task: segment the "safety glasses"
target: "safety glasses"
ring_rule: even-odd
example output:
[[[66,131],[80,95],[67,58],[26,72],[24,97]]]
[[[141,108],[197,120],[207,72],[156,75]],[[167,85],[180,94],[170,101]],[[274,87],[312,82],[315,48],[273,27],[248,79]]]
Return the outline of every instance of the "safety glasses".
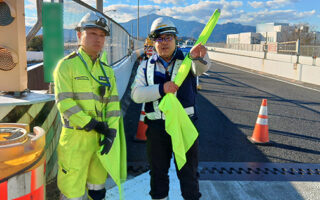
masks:
[[[154,39],[154,41],[160,43],[160,42],[164,42],[165,40],[165,42],[172,41],[174,37],[173,35],[167,35],[164,37],[159,37]]]

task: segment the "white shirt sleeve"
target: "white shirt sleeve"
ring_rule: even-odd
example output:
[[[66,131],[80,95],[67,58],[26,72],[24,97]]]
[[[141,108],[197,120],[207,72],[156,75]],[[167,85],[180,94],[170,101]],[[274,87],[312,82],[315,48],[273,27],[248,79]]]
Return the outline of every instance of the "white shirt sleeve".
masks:
[[[201,63],[199,60],[192,60],[192,67],[191,65],[192,74],[195,76],[199,76],[203,74],[203,73],[208,71],[210,69],[211,65],[211,63],[208,55],[207,53],[203,59],[204,60],[208,63],[206,64]]]
[[[137,75],[136,73],[135,79],[131,87],[131,97],[134,102],[137,103],[151,102],[159,99],[161,96],[159,92],[159,84],[148,86],[146,82],[145,73],[144,71],[146,67],[146,62],[148,61],[145,61],[141,63],[137,70]]]

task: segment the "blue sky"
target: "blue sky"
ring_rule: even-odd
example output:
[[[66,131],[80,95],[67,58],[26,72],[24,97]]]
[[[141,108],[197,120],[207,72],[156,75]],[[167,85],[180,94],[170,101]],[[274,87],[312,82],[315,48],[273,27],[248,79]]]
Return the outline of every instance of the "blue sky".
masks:
[[[233,0],[176,0],[139,0],[140,16],[142,16],[153,13],[160,15],[170,16],[178,19],[198,21],[205,24],[215,9],[219,8],[222,10],[219,22],[221,24],[229,22],[240,23],[246,25],[252,25],[254,26],[259,23],[272,22],[282,22],[292,24],[308,23],[312,30],[320,31],[320,0]],[[108,16],[120,23],[128,21],[137,18],[137,10],[138,0],[104,0],[104,10]],[[31,24],[35,23],[36,15],[35,4],[36,0],[25,0],[26,22],[27,24]],[[95,8],[95,0],[82,0]]]

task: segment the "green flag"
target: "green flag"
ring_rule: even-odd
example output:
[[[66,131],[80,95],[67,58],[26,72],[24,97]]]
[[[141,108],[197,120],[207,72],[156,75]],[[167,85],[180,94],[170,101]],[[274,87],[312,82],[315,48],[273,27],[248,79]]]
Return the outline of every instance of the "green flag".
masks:
[[[197,138],[198,137],[198,133],[192,122],[189,118],[187,114],[179,101],[173,93],[167,93],[161,101],[159,105],[159,109],[164,113],[166,118],[165,122],[165,126],[166,130],[171,137],[172,141],[173,152],[174,152],[177,165],[179,170],[183,167],[186,162],[186,154]],[[200,43],[203,45],[205,45],[213,30],[216,25],[218,20],[220,16],[220,8],[213,13],[213,14],[204,28],[195,44],[196,45]],[[187,55],[182,63],[176,76],[174,80],[175,84],[179,86],[182,84],[189,72],[191,67],[192,61]]]

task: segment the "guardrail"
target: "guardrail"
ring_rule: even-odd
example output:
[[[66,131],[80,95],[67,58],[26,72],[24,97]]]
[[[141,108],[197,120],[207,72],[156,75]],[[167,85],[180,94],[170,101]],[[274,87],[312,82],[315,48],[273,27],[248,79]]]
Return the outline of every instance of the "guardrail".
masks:
[[[110,35],[106,39],[104,50],[107,52],[108,62],[111,66],[120,61],[125,57],[131,54],[132,51],[143,47],[144,42],[136,39],[131,36],[123,27],[108,16],[80,0],[64,0],[64,14],[63,12],[64,20],[64,37],[66,54],[78,48],[78,43],[76,35],[75,27],[82,17],[90,11],[98,12],[106,18],[108,26],[110,30]]]
[[[114,68],[117,80],[122,80],[118,83],[119,91],[122,95],[127,86],[131,71],[136,58],[143,53],[141,49],[143,49],[144,41],[138,40],[134,38],[119,24],[111,18],[85,3],[79,0],[63,0],[64,8],[63,14],[64,18],[63,29],[64,27],[64,45],[65,55],[66,55],[78,49],[78,43],[75,28],[77,24],[85,14],[91,11],[98,12],[104,16],[110,29],[110,35],[106,39],[104,49],[107,53],[108,64]],[[34,90],[48,89],[48,83],[45,83],[43,77],[43,64],[41,63],[35,66],[28,67],[28,88]]]
[[[320,46],[319,44],[309,45],[297,45],[298,41],[288,41],[290,42],[285,42],[261,44],[237,44],[215,43],[208,43],[206,46],[210,47],[223,48],[245,51],[265,52],[268,53],[277,53],[282,54],[297,55],[299,51],[300,56],[320,57]]]
[[[320,58],[311,57],[303,56],[291,55],[272,53],[258,52],[237,50],[233,49],[222,48],[212,47],[208,47],[209,58],[216,61],[246,68],[248,69],[284,77],[289,79],[317,85],[320,85]]]

